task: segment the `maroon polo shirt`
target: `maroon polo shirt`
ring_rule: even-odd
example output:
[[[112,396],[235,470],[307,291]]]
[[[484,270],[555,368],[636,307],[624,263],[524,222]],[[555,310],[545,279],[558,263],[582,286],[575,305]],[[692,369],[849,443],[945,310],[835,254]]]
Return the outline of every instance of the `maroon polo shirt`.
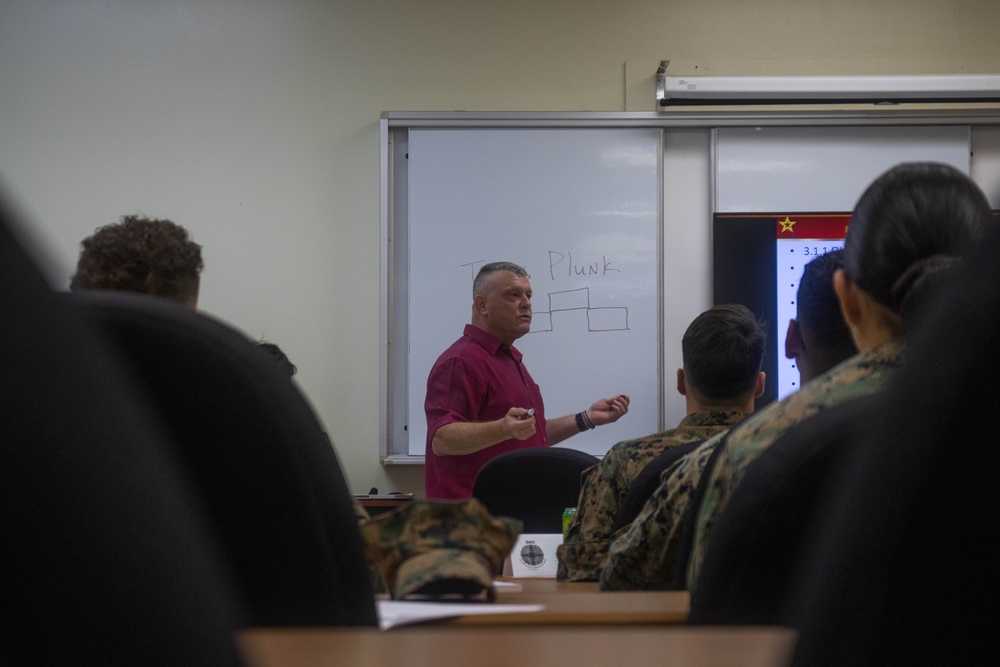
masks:
[[[474,480],[483,464],[499,454],[517,449],[547,446],[544,407],[539,388],[522,363],[522,354],[515,348],[504,344],[487,332],[473,325],[466,325],[463,336],[448,348],[436,361],[429,374],[425,402],[427,429],[425,464],[425,492],[428,499],[459,499],[471,497]],[[480,422],[493,421],[504,417],[511,407],[535,408],[536,433],[527,440],[510,439],[468,455],[435,455],[430,444],[438,428],[452,422]]]

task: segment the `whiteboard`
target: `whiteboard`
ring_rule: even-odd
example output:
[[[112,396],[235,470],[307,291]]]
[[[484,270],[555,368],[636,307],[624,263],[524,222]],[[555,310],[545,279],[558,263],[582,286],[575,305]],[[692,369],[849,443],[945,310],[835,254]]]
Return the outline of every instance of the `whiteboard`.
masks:
[[[542,392],[547,419],[578,412],[598,399],[624,393],[631,397],[630,412],[618,422],[572,437],[564,445],[602,455],[615,442],[656,432],[660,427],[660,353],[659,130],[645,128],[411,128],[407,155],[408,277],[407,300],[407,435],[410,455],[425,454],[426,421],[423,407],[428,374],[436,358],[461,335],[471,316],[473,277],[483,263],[508,260],[527,268],[534,294],[532,331],[514,343]]]

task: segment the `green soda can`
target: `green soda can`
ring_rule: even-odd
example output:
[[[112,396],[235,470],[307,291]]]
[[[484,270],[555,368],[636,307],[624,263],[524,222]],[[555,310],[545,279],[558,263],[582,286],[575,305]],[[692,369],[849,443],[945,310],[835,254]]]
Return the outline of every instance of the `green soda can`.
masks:
[[[567,535],[568,529],[570,522],[575,514],[576,509],[575,507],[565,508],[562,518],[562,530],[563,538],[565,539]]]

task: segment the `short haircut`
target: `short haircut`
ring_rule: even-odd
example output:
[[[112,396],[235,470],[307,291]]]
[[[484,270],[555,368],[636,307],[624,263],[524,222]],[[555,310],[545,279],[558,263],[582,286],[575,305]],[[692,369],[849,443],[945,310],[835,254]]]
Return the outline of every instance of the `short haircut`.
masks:
[[[738,304],[726,304],[713,307],[696,317],[688,327],[682,339],[682,352],[686,381],[705,397],[711,399],[726,400],[739,398],[755,387],[762,363],[767,338],[765,325],[746,307]]]
[[[152,219],[139,216],[123,216],[119,222],[98,228],[95,233],[81,242],[82,248],[75,274],[71,277],[70,288],[74,292],[83,289],[108,289],[144,293],[184,302],[198,294],[200,272],[203,268],[201,246],[193,242],[184,228],[166,219]]]
[[[797,313],[796,317],[801,329],[808,334],[811,353],[822,366],[830,367],[855,354],[857,350],[848,327],[843,317],[833,285],[833,276],[836,270],[843,268],[844,259],[842,250],[835,250],[815,258],[806,265],[798,287],[796,301]]]
[[[488,282],[492,275],[498,272],[505,271],[510,272],[519,277],[524,278],[529,278],[527,271],[522,267],[511,262],[502,261],[498,262],[488,263],[482,266],[477,274],[473,284],[473,296],[481,294],[486,288]]]

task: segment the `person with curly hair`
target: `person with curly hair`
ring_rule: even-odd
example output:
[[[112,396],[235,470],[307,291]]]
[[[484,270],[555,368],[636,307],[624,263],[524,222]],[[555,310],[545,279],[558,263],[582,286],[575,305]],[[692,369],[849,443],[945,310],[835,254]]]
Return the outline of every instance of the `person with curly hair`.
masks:
[[[163,297],[180,303],[192,309],[197,307],[200,277],[203,266],[201,246],[193,242],[185,229],[170,220],[131,215],[121,217],[119,222],[100,227],[93,234],[82,241],[82,249],[75,274],[71,277],[70,290],[75,292],[84,289],[107,289],[137,292]]]

